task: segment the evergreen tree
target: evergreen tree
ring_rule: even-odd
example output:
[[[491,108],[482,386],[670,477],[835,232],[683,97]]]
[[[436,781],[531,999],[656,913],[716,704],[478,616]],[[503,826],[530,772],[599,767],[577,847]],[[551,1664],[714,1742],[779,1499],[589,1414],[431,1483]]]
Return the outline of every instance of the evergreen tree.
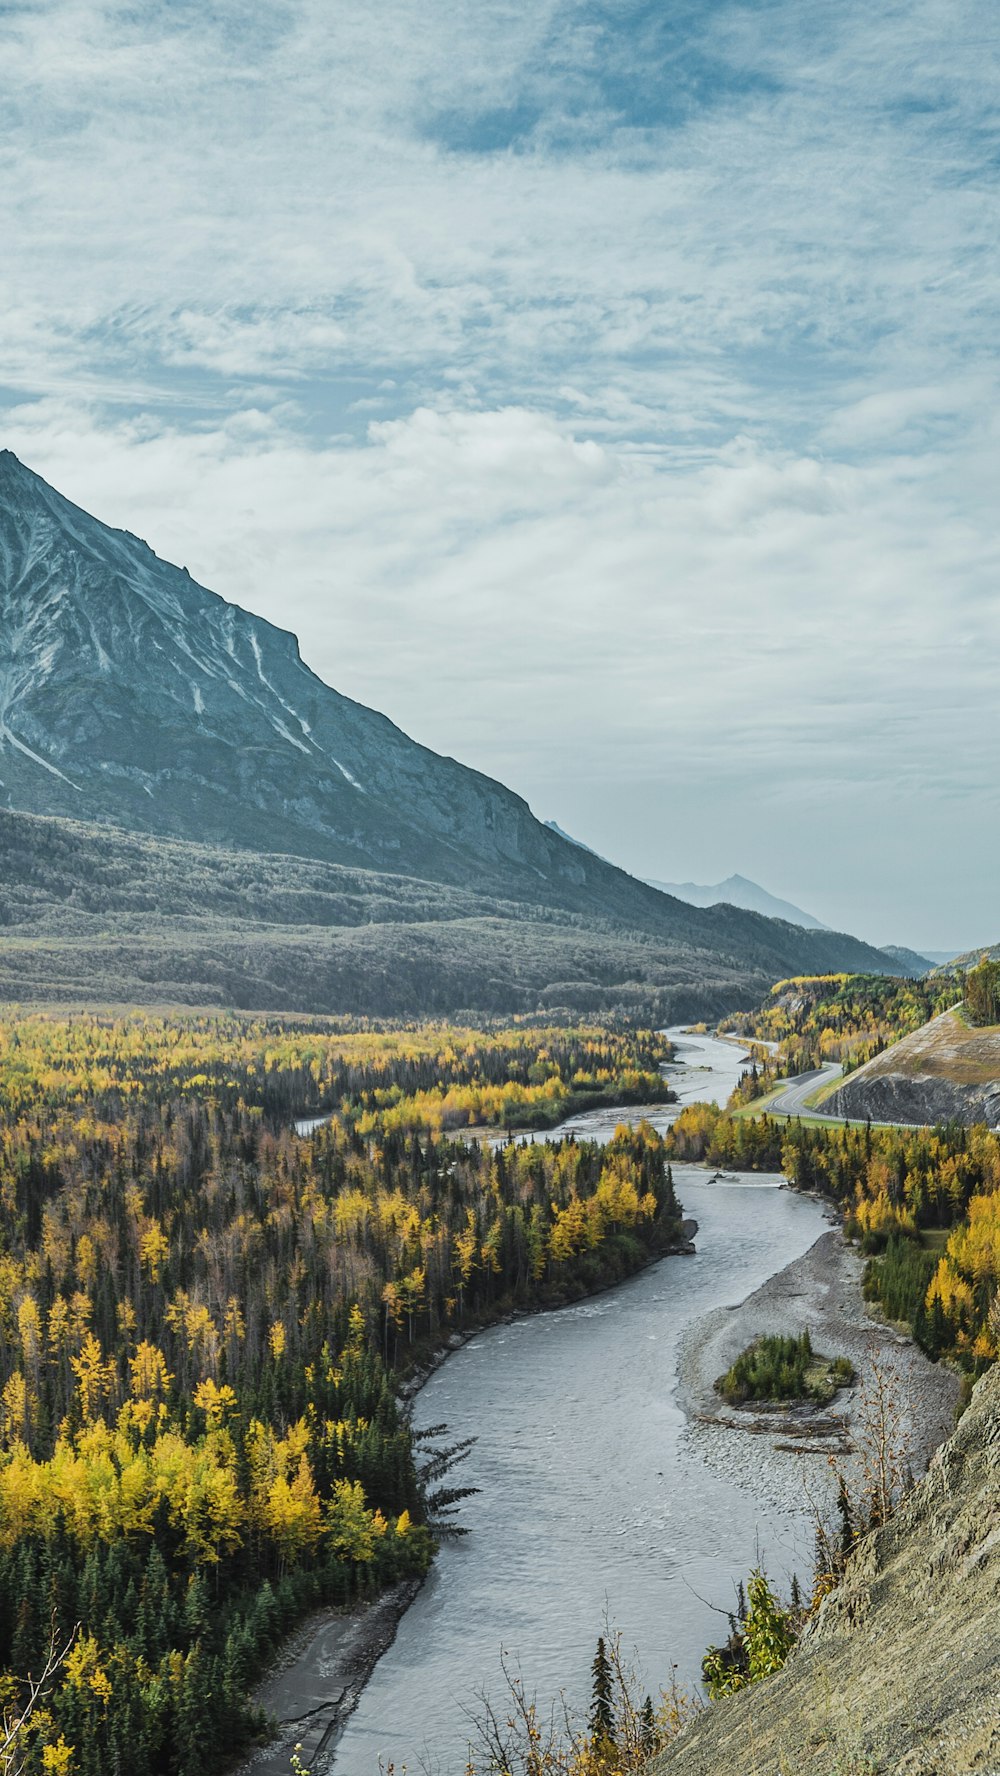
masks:
[[[613,1697],[613,1672],[603,1636],[598,1638],[595,1657],[592,1666],[592,1702],[590,1716],[590,1731],[595,1740],[613,1746],[615,1725]]]

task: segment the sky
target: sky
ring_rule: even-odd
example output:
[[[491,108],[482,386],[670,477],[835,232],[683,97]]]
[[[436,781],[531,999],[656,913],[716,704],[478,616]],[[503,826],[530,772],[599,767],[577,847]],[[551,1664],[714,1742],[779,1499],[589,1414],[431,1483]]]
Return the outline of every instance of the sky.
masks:
[[[97,517],[132,530],[214,590],[297,633],[305,660],[338,690],[384,711],[419,741],[499,778],[574,835],[639,876],[712,882],[737,871],[867,939],[947,950],[1000,939],[1000,697],[1000,424],[997,401],[1000,18],[988,0],[600,0],[215,0],[4,0],[0,24],[0,441]]]

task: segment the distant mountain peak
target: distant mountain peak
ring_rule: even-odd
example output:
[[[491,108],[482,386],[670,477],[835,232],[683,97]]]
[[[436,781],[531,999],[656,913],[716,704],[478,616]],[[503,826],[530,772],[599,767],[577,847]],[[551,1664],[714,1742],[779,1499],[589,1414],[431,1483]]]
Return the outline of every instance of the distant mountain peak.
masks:
[[[544,822],[545,827],[556,834],[564,840],[590,855],[599,857],[601,855],[592,848],[566,831],[555,820],[551,819]]]
[[[729,904],[773,918],[777,918],[809,930],[823,931],[829,929],[813,915],[784,900],[780,899],[748,878],[734,873],[724,881],[713,885],[698,884],[693,882],[673,883],[650,879],[651,885],[666,893],[695,906],[706,907],[721,904]]]

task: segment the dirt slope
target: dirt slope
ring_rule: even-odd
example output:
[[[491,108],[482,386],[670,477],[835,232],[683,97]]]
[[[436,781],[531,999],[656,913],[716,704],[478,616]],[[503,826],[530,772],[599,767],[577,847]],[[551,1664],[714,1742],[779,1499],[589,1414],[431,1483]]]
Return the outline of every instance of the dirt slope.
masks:
[[[971,1029],[956,1011],[947,1011],[858,1069],[823,1105],[824,1111],[856,1120],[862,1118],[932,1124],[954,1118],[967,1123],[986,1121],[991,1127],[1000,1124],[1000,1029]]]
[[[845,1581],[825,1602],[785,1670],[744,1693],[711,1706],[674,1747],[650,1765],[650,1776],[959,1776],[1000,1772],[1000,1365],[978,1383],[971,1406],[891,1526],[866,1539],[850,1564]]]

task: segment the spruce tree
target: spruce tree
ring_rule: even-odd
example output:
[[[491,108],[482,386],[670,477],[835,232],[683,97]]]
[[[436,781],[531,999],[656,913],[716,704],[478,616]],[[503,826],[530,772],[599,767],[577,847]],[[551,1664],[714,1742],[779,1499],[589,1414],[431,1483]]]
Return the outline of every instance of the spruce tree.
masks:
[[[590,1718],[590,1729],[594,1739],[614,1745],[613,1677],[611,1663],[608,1657],[603,1636],[598,1638],[596,1652],[592,1667],[592,1702]]]

